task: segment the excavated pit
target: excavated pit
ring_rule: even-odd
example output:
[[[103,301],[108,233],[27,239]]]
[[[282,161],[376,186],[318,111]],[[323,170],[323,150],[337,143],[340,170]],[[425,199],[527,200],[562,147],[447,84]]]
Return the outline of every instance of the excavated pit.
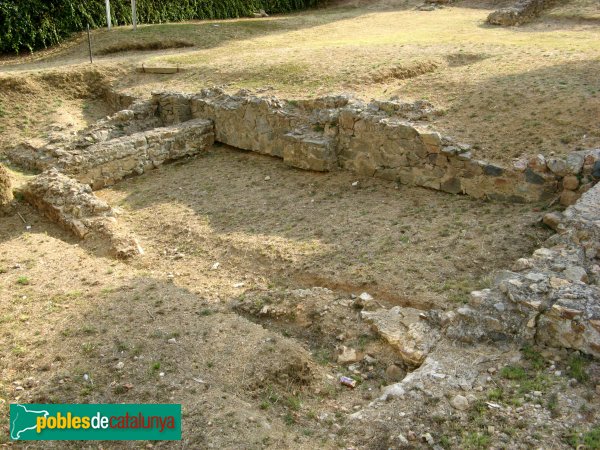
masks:
[[[14,164],[43,172],[24,188],[24,197],[51,220],[85,240],[106,239],[116,257],[131,259],[121,267],[120,286],[108,291],[112,310],[128,315],[133,327],[152,327],[162,340],[186,347],[177,357],[152,343],[152,351],[170,362],[166,366],[192,394],[236,410],[261,411],[246,419],[253,423],[281,417],[288,426],[302,425],[322,441],[334,427],[342,436],[352,428],[357,436],[344,442],[361,446],[397,443],[382,415],[393,414],[390,399],[408,400],[415,415],[425,407],[447,414],[450,395],[487,386],[480,373],[517,346],[542,345],[571,348],[596,356],[599,351],[597,243],[597,150],[576,152],[564,160],[533,161],[511,169],[476,160],[467,147],[412,125],[432,115],[431,105],[378,102],[365,106],[335,96],[298,104],[207,90],[199,95],[161,94],[146,102],[109,93],[110,100],[120,111],[63,142],[18,146],[8,154]],[[539,199],[566,195],[578,204],[544,221],[560,232],[555,237],[541,222]],[[132,384],[123,379],[103,394],[91,394],[95,400],[137,398]],[[324,408],[322,424],[314,424],[300,414],[300,398],[312,408]],[[349,420],[337,429],[329,417],[334,410]],[[96,363],[110,366],[105,342]],[[189,371],[205,371],[209,381],[195,377],[190,388]],[[340,385],[341,375],[356,380],[356,389]],[[87,312],[83,318],[105,321],[103,313]],[[311,448],[310,433],[296,440]],[[201,446],[212,440],[209,434],[197,437]],[[46,223],[37,219],[32,222],[34,233]],[[186,332],[167,332],[182,323]],[[577,173],[577,187],[567,183]],[[386,135],[385,143],[370,138]]]

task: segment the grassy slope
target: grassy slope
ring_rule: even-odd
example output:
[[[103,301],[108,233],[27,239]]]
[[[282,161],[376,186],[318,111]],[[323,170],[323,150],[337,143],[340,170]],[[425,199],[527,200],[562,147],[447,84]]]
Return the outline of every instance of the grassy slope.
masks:
[[[366,98],[397,95],[407,99],[426,98],[447,113],[438,120],[437,126],[449,134],[479,147],[478,156],[498,161],[508,161],[523,154],[565,153],[579,147],[600,146],[600,81],[596,75],[600,66],[600,47],[597,6],[587,0],[578,0],[550,11],[541,21],[519,28],[497,28],[483,25],[490,7],[459,2],[456,6],[432,12],[415,11],[412,1],[354,7],[339,7],[259,20],[241,20],[161,25],[141,27],[136,35],[126,28],[119,28],[110,33],[101,31],[94,34],[94,45],[97,50],[121,44],[184,39],[196,45],[191,49],[150,53],[127,53],[98,58],[98,64],[177,64],[187,68],[187,72],[174,76],[145,76],[133,74],[122,79],[122,87],[147,95],[151,90],[172,88],[192,91],[214,84],[252,88],[271,86],[273,93],[295,97],[302,97],[344,91]],[[28,67],[54,66],[79,62],[85,57],[86,42],[66,46],[64,53]]]

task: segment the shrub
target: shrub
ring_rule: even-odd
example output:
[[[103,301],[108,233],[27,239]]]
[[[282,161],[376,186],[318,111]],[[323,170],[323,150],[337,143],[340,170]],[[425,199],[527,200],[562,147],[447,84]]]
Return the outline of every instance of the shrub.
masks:
[[[92,29],[106,25],[105,0],[91,0],[87,1],[75,0],[0,0],[0,52],[4,53],[11,52],[30,51],[55,45],[59,43],[74,32],[83,31],[88,23]],[[319,0],[138,0],[137,7],[139,23],[158,23],[200,19],[222,19],[248,16],[261,9],[271,13],[288,12],[316,5]],[[111,0],[111,13],[113,25],[131,24],[131,0]]]

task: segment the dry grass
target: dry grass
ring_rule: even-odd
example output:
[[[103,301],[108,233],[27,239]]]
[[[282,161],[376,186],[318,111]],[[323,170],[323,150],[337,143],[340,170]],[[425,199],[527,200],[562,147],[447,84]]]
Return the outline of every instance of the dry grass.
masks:
[[[563,154],[580,147],[586,148],[600,145],[600,80],[596,75],[600,68],[600,43],[596,25],[597,5],[590,0],[576,0],[551,10],[537,22],[518,28],[489,27],[484,24],[487,14],[496,6],[483,2],[458,2],[455,6],[431,12],[415,11],[416,0],[385,2],[346,2],[337,7],[292,15],[253,20],[249,19],[141,26],[135,34],[127,28],[117,28],[110,32],[99,30],[93,36],[95,48],[127,48],[132,45],[184,40],[195,46],[193,50],[180,49],[165,51],[153,57],[132,54],[97,57],[97,65],[177,64],[186,68],[185,73],[166,76],[131,74],[120,79],[122,88],[145,96],[152,90],[171,89],[194,91],[210,85],[227,85],[229,89],[270,87],[270,93],[291,97],[308,97],[344,91],[366,98],[384,98],[396,94],[408,100],[425,98],[447,113],[434,125],[451,136],[475,145],[478,157],[506,162],[525,154]],[[5,66],[8,70],[51,67],[84,61],[87,49],[83,41],[47,59],[24,66]]]
[[[192,42],[180,39],[168,39],[166,40],[132,41],[121,42],[116,44],[107,46],[96,50],[96,54],[101,55],[106,55],[134,51],[151,51],[191,47],[195,46]]]

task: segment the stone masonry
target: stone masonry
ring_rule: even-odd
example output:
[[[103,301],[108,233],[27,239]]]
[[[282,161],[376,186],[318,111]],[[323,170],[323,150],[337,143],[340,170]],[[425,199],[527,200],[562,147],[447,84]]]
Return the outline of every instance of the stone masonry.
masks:
[[[95,196],[89,185],[79,183],[73,179],[66,176],[55,169],[51,169],[42,173],[27,184],[23,190],[25,199],[51,220],[68,230],[81,239],[88,239],[98,236],[108,240],[110,244],[110,253],[114,256],[120,258],[126,258],[143,252],[137,240],[125,231],[121,230],[117,223],[114,210],[106,203]]]
[[[307,170],[326,171],[339,168],[351,170],[362,175],[382,178],[405,184],[425,187],[455,194],[463,194],[495,201],[532,202],[559,197],[564,206],[572,204],[600,177],[600,149],[574,152],[565,159],[539,156],[516,162],[513,167],[504,167],[476,159],[470,146],[458,143],[431,130],[427,121],[433,109],[426,102],[404,103],[395,100],[364,103],[345,96],[335,96],[303,101],[285,101],[270,97],[255,97],[243,91],[231,96],[218,89],[206,89],[197,95],[170,93],[158,93],[153,95],[157,113],[166,126],[199,118],[212,120],[215,128],[215,140],[239,148],[282,158],[289,165]]]
[[[531,257],[518,260],[512,269],[498,274],[494,288],[472,292],[470,303],[449,314],[449,323],[446,333],[450,337],[469,342],[484,340],[498,341],[515,340],[522,343],[534,341],[548,346],[573,348],[600,358],[600,268],[598,264],[600,256],[600,185],[596,185],[584,194],[576,204],[568,208],[555,224],[558,233],[549,239],[545,246],[535,251]]]

